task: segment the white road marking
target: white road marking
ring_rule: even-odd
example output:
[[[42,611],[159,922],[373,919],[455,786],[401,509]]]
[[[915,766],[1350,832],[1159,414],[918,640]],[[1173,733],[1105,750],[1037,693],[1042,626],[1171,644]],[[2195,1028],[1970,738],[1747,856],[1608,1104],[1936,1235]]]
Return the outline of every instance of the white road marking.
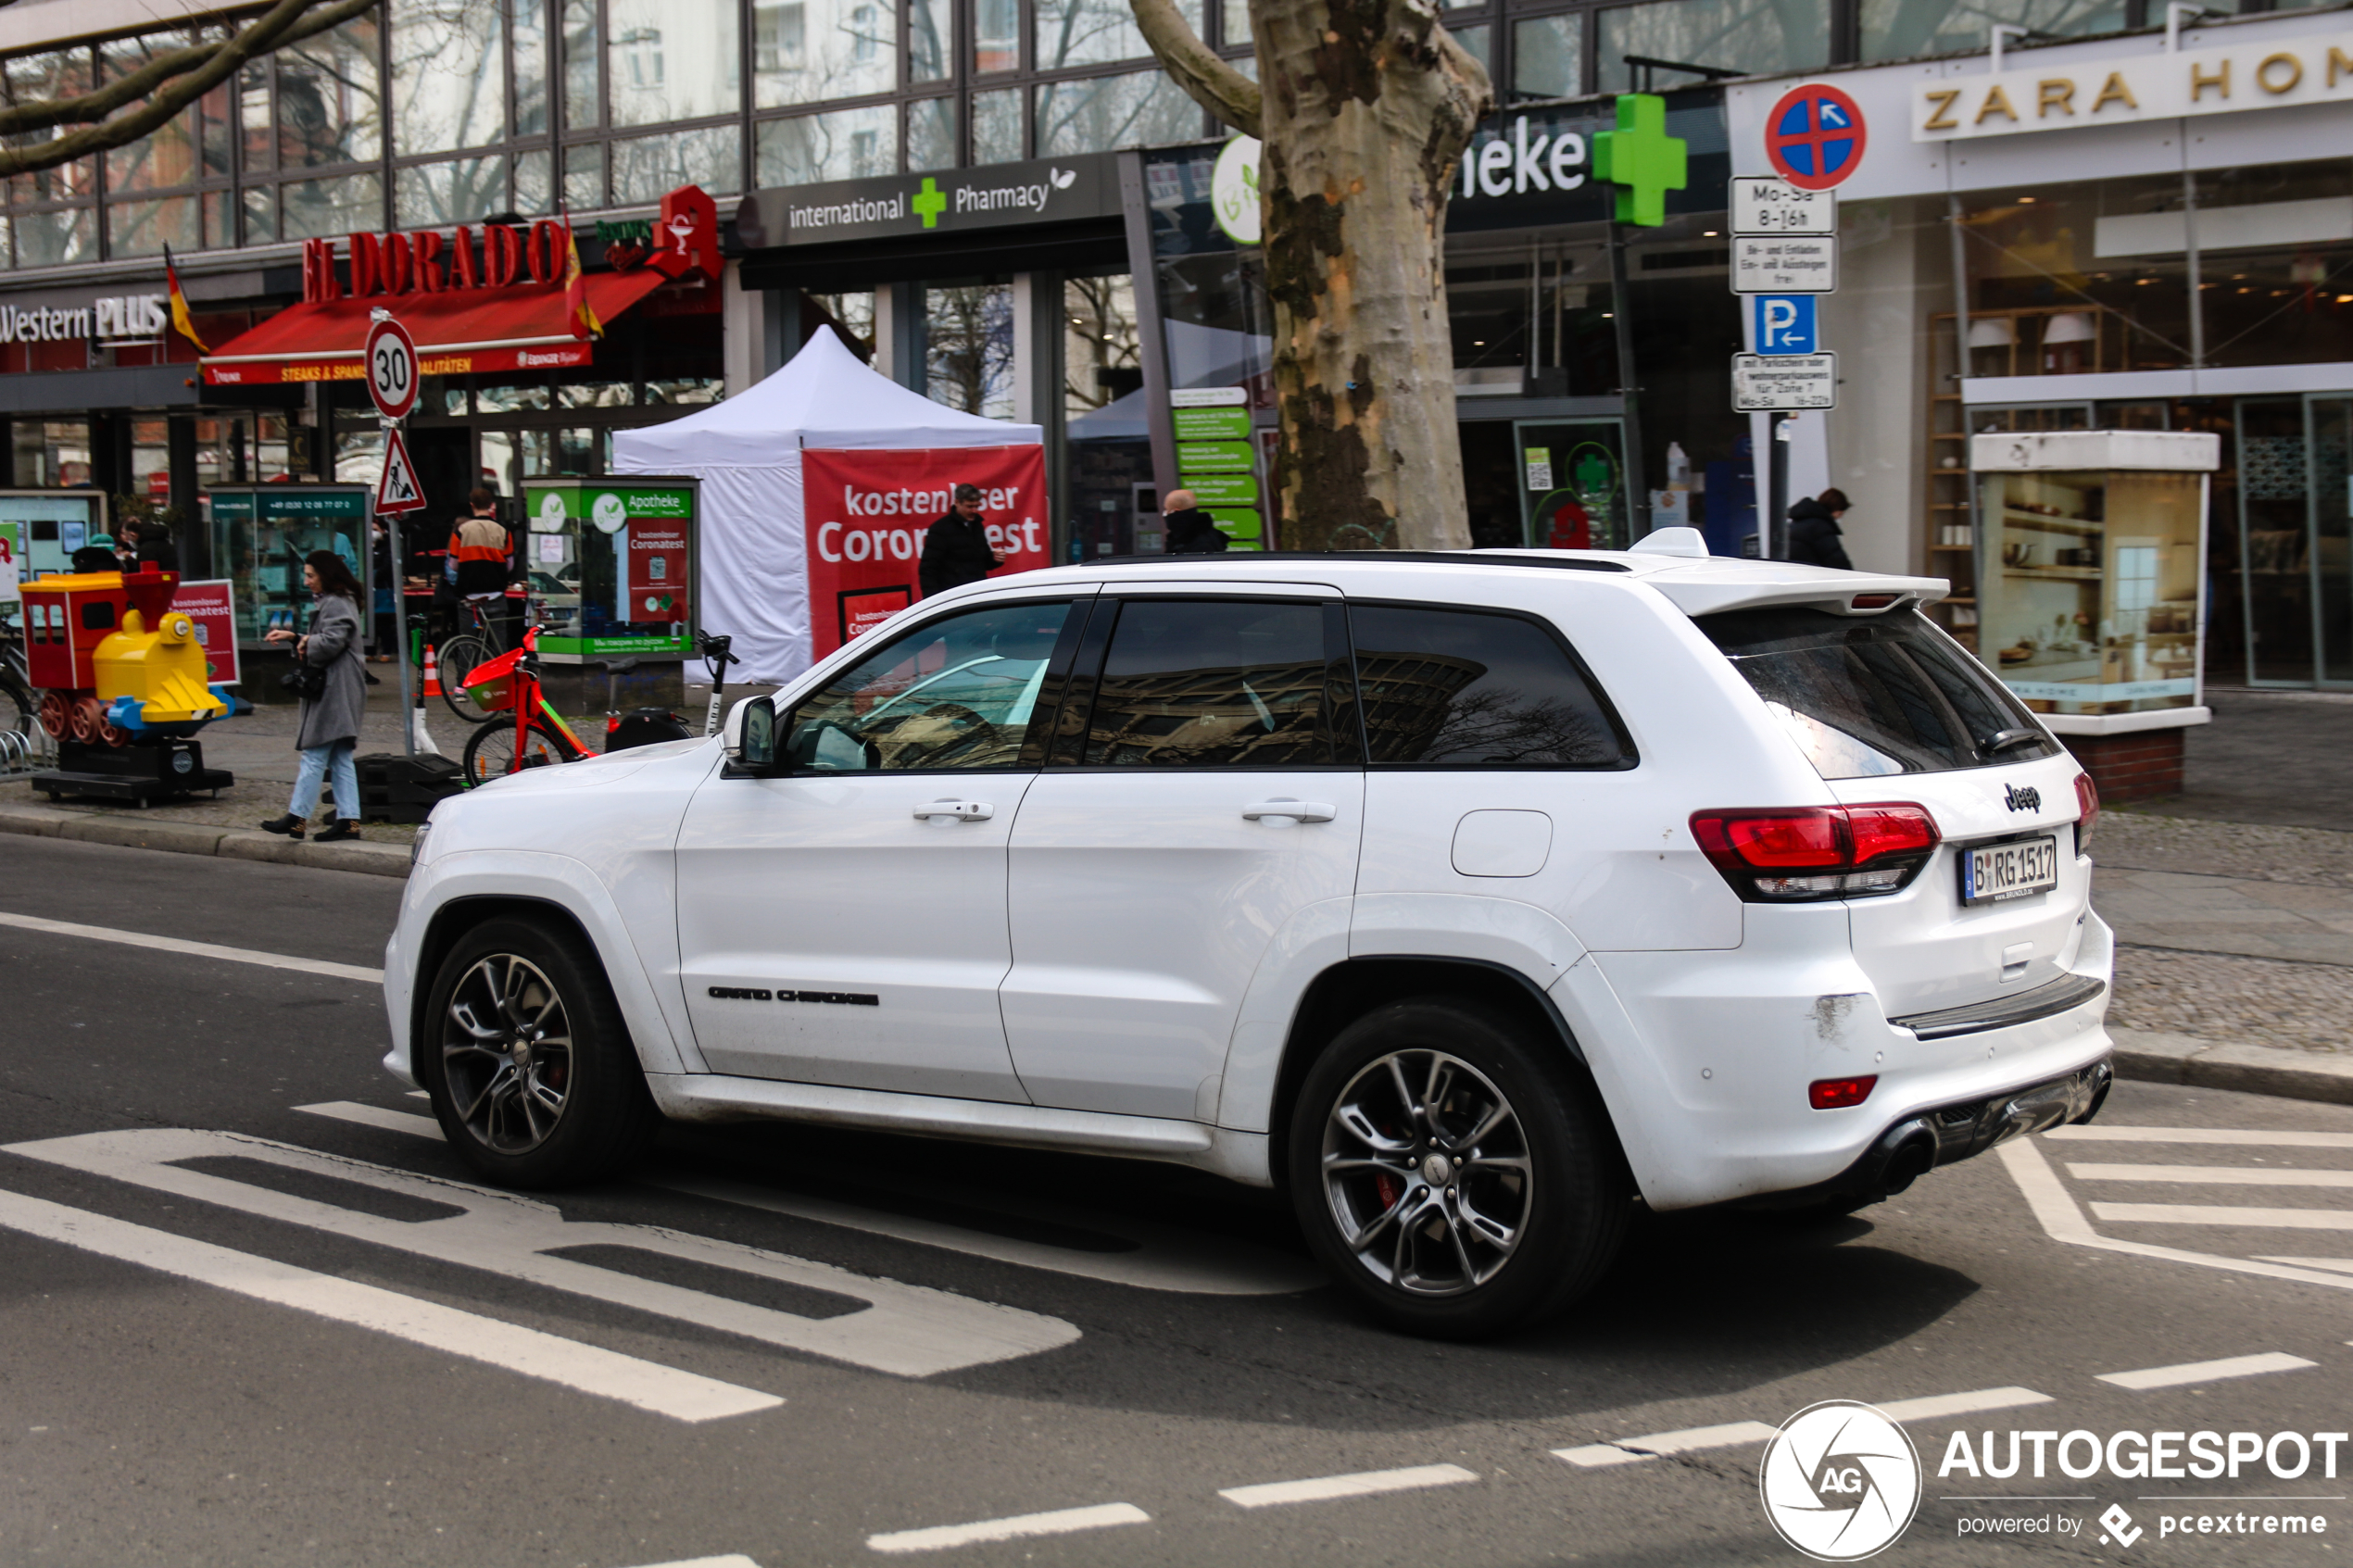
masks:
[[[1327,1278],[1312,1263],[1244,1242],[1134,1219],[988,1196],[987,1207],[1013,1215],[1113,1234],[1141,1244],[1134,1252],[1095,1252],[999,1235],[933,1220],[718,1177],[650,1174],[642,1179],[658,1187],[991,1259],[1098,1280],[1164,1291],[1235,1296],[1293,1293],[1321,1287]],[[923,1191],[902,1183],[900,1189],[970,1205],[979,1200],[968,1193],[960,1198],[943,1187]]]
[[[1310,1501],[1332,1499],[1477,1482],[1479,1478],[1476,1473],[1453,1463],[1438,1464],[1240,1486],[1220,1490],[1219,1495],[1239,1506],[1250,1509]]]
[[[2225,1185],[2305,1186],[2333,1188],[2353,1188],[2353,1172],[2298,1168],[2233,1167],[2070,1162],[2068,1173],[2076,1179]]]
[[[2336,1230],[2353,1230],[2353,1211],[2315,1209],[2095,1202],[2089,1206],[2095,1217],[2103,1221],[2166,1224]]]
[[[434,1118],[357,1102],[338,1101],[294,1107],[298,1111],[384,1130],[406,1134],[436,1141],[446,1141],[440,1123]]]
[[[2135,1391],[2179,1386],[2314,1367],[2319,1363],[2285,1353],[2269,1352],[2219,1360],[2100,1374],[2097,1380]]]
[[[1115,1503],[950,1525],[937,1526],[871,1536],[866,1544],[876,1552],[897,1554],[941,1549],[964,1545],[1071,1533],[1111,1526],[1150,1523],[1150,1515],[1127,1503]]]
[[[730,1554],[690,1560],[683,1560],[663,1563],[643,1565],[643,1568],[761,1568],[754,1560],[742,1554]]]
[[[1635,1463],[1663,1455],[1766,1441],[1777,1435],[1779,1428],[1753,1421],[1629,1438],[1572,1449],[1552,1450],[1555,1457],[1585,1469]],[[1881,1402],[1874,1407],[1899,1424],[2053,1402],[2052,1397],[2020,1386]]]
[[[2053,1402],[2053,1397],[2025,1387],[2012,1386],[1878,1403],[1875,1408],[1895,1422],[1929,1421],[1952,1416],[2022,1407]]]
[[[89,925],[0,911],[0,925],[61,935],[73,936],[156,950],[315,974],[374,985],[383,983],[383,970],[98,926]]]
[[[651,1226],[568,1222],[555,1206],[507,1193],[425,1177],[237,1135],[182,1129],[140,1129],[10,1145],[10,1153],[485,1272],[885,1373],[916,1377],[1039,1353],[1077,1340],[1079,1330],[1059,1319],[891,1281],[776,1253]],[[557,1256],[554,1250],[598,1245],[621,1247],[855,1299],[863,1308],[822,1319],[748,1303]],[[350,1181],[459,1209],[459,1215],[419,1222],[387,1219],[184,1168],[176,1162],[225,1154]]]
[[[1267,1295],[1306,1291],[1328,1283],[1314,1264],[1243,1242],[1132,1219],[1104,1216],[1057,1206],[989,1198],[989,1205],[1013,1216],[1112,1233],[1141,1244],[1134,1252],[1094,1252],[996,1235],[953,1224],[718,1177],[648,1173],[638,1178],[652,1186],[982,1257],[1142,1288],[1210,1295]],[[359,1102],[338,1101],[296,1107],[302,1112],[440,1141],[444,1135],[436,1120]],[[916,1194],[971,1204],[973,1198],[936,1186]]]
[[[2237,1147],[2274,1146],[2287,1148],[2353,1148],[2353,1134],[2292,1131],[2150,1127],[2100,1123],[2090,1125],[2069,1125],[2048,1130],[2042,1137],[2067,1142],[2174,1143]]]
[[[2353,1274],[2353,1259],[2344,1259],[2290,1256],[2265,1256],[2263,1261],[2277,1263],[2331,1270]]]
[[[1779,1427],[1754,1421],[1745,1421],[1705,1427],[1633,1437],[1579,1448],[1553,1450],[1554,1457],[1581,1467],[1592,1468],[1638,1462],[1655,1457],[1768,1441],[1778,1435]]]
[[[0,1191],[0,1225],[255,1298],[378,1333],[685,1422],[698,1423],[774,1408],[785,1402],[779,1398],[505,1322],[23,1195]]]
[[[2284,1266],[2277,1262],[2248,1260],[2107,1237],[2095,1231],[2032,1139],[2020,1138],[1999,1145],[1994,1151],[2018,1185],[2036,1220],[2053,1239],[2065,1244],[2135,1256],[2353,1290],[2353,1277]],[[2077,1133],[2101,1130],[2095,1128],[2068,1128],[2063,1131]]]

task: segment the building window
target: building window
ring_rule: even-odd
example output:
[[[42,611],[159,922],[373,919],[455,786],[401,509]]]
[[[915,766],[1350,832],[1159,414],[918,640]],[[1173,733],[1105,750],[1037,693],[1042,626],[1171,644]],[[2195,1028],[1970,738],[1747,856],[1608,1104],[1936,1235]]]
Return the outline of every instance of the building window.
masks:
[[[1514,97],[1536,99],[1575,96],[1582,91],[1584,13],[1570,13],[1515,22],[1511,91]]]
[[[895,106],[886,105],[762,122],[757,129],[755,183],[764,188],[895,173],[898,169],[897,111]]]
[[[2078,36],[2120,31],[2130,25],[2125,0],[1978,0],[1965,8],[1950,0],[1860,0],[1861,56],[1868,61],[1905,59],[1920,56],[1983,51],[1991,25],[2006,23],[2053,36]],[[2159,19],[2161,6],[2152,6],[2152,20]]]
[[[1637,70],[1625,62],[1629,55],[1752,74],[1808,70],[1831,63],[1830,0],[1655,0],[1651,4],[1603,10],[1599,16],[1598,89],[1605,94],[1634,90]],[[1662,70],[1648,84],[1657,89],[1692,84],[1701,79]]]
[[[1038,157],[1069,156],[1120,147],[1171,143],[1201,137],[1204,114],[1165,73],[1156,70],[1108,77],[1044,83],[1038,88],[1037,146]]]

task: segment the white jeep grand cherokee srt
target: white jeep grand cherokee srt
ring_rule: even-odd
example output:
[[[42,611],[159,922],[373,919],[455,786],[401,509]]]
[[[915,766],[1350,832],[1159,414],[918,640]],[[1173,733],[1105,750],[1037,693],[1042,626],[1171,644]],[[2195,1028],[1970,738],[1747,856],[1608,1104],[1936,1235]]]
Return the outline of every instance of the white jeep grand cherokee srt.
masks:
[[[1314,1249],[1385,1321],[1423,1334],[1489,1334],[1566,1304],[1607,1267],[1636,1196],[1657,1210],[1733,1201],[1851,1209],[2017,1134],[2091,1116],[2106,1093],[2111,933],[2088,909],[2093,792],[2070,756],[1969,655],[1918,611],[1943,582],[1704,557],[1686,530],[1629,551],[1157,558],[1038,571],[927,598],[730,718],[724,742],[678,742],[504,779],[436,809],[385,958],[392,1073],[424,1088],[451,1143],[490,1181],[536,1187],[595,1178],[641,1150],[658,1122],[773,1118],[1181,1162],[1289,1193]]]

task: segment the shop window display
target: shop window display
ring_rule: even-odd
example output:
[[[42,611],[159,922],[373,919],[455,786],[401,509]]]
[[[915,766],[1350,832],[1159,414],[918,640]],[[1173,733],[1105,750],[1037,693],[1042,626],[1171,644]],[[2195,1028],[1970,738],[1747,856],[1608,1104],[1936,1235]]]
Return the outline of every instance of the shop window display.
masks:
[[[2177,369],[2191,363],[2190,282],[2181,236],[2184,193],[2180,176],[2167,175],[2073,183],[1967,197],[1963,223],[1970,296],[1969,375],[1982,377]]]
[[[2353,236],[2344,215],[2353,201],[2353,171],[2342,158],[2317,162],[2201,172],[2196,175],[2201,298],[2205,318],[2206,364],[2218,367],[2353,360]]]
[[[333,550],[366,586],[371,566],[367,552],[369,491],[360,485],[262,485],[218,491],[208,498],[214,571],[232,581],[238,643],[258,646],[271,627],[299,628],[307,623],[310,599],[301,584],[302,558],[316,550]]]

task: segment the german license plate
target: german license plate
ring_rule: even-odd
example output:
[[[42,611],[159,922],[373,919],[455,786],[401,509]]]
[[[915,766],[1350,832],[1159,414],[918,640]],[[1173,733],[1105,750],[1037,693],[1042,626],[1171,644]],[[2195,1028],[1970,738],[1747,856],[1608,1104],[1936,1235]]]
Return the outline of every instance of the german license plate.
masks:
[[[2001,901],[2049,891],[2057,886],[2058,859],[2056,837],[2047,836],[1966,849],[1961,858],[1960,900],[1965,906]]]

